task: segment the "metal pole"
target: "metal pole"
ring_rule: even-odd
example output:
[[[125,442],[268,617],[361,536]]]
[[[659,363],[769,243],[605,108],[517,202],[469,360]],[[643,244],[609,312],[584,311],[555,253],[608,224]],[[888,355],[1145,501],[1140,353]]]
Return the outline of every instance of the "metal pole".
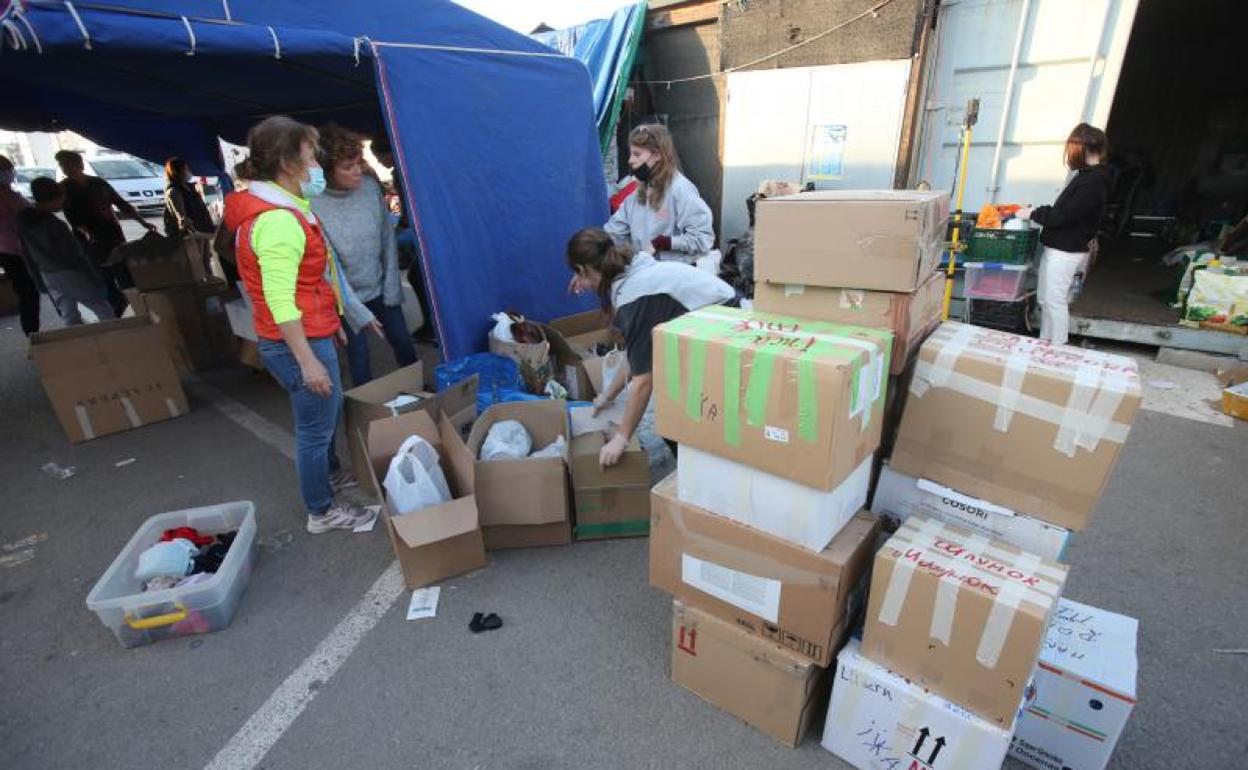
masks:
[[[1001,113],[1000,122],[990,173],[990,179],[987,189],[989,203],[995,203],[998,190],[999,168],[1001,154],[1010,117],[1017,72],[1023,42],[1028,25],[1031,0],[1024,0],[1016,35]]]
[[[975,98],[968,101],[962,132],[959,167],[956,183],[957,187],[956,206],[954,213],[956,219],[952,235],[945,281],[941,320],[948,320],[956,267],[958,248],[960,241],[961,219],[968,159],[972,136],[972,129],[977,121],[979,106],[979,99]]]

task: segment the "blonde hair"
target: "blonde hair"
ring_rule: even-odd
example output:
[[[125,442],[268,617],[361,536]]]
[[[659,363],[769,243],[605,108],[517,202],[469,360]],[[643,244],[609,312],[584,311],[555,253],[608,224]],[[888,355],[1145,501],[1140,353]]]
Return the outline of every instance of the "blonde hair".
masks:
[[[242,179],[250,181],[271,181],[276,179],[284,164],[300,162],[304,142],[317,147],[319,136],[316,129],[285,116],[272,116],[256,124],[249,130],[247,138],[249,157],[235,166],[236,174]]]
[[[629,145],[649,150],[657,155],[657,159],[652,161],[649,180],[639,186],[637,193],[639,201],[658,212],[675,175],[679,170],[679,161],[670,132],[666,127],[660,124],[644,124],[634,128],[629,135]]]

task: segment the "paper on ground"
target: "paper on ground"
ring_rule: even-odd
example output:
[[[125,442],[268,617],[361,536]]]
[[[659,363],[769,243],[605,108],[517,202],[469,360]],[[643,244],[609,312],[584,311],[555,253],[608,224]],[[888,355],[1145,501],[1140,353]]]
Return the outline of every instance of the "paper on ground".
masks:
[[[433,586],[413,590],[406,617],[408,621],[436,616],[437,607],[440,595],[440,586]]]
[[[380,505],[364,506],[364,510],[372,514],[366,522],[357,526],[353,529],[353,533],[364,533],[371,532],[374,528],[379,517]]]

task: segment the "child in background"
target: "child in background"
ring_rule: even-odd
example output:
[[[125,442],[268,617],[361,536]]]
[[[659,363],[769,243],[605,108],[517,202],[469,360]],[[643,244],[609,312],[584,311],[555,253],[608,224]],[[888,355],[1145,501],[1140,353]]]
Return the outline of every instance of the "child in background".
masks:
[[[78,308],[80,303],[88,308],[101,320],[113,319],[117,316],[107,298],[105,283],[93,261],[89,258],[67,224],[55,214],[63,209],[64,193],[60,185],[50,178],[37,178],[31,181],[31,192],[35,205],[18,213],[18,230],[24,256],[36,281],[41,282],[65,324],[70,326],[84,323]]]

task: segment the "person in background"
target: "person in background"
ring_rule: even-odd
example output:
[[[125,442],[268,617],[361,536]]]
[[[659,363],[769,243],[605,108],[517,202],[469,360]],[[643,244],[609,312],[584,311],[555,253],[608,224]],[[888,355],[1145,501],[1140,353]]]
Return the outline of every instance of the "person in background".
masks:
[[[326,173],[327,189],[312,202],[312,209],[321,221],[324,233],[345,273],[347,280],[354,292],[380,323],[400,368],[417,362],[417,354],[402,311],[401,275],[394,228],[378,180],[364,171],[362,136],[330,123],[320,130],[320,163]],[[353,384],[358,387],[372,379],[369,345],[365,333],[347,330],[347,358]]]
[[[605,225],[605,229],[618,243],[630,244],[635,252],[651,252],[658,260],[674,260],[691,263],[711,249],[714,243],[712,215],[693,183],[680,172],[677,154],[669,131],[662,125],[649,124],[636,127],[629,134],[629,166],[639,185],[623,202]]]
[[[338,529],[349,530],[368,522],[372,516],[352,503],[335,499],[337,493],[358,482],[340,465],[333,441],[342,410],[342,391],[335,341],[346,343],[339,316],[344,310],[344,281],[309,201],[324,190],[324,175],[316,160],[318,134],[314,128],[283,116],[272,116],[252,127],[248,135],[249,157],[237,166],[238,177],[249,180],[247,192],[232,193],[226,200],[224,220],[229,230],[236,233],[236,262],[250,298],[261,358],[272,375],[289,393],[294,414],[296,447],[295,464],[307,517],[306,530],[315,535]]]
[[[41,177],[31,181],[31,191],[36,205],[19,212],[19,231],[22,249],[31,271],[43,285],[61,318],[67,326],[83,324],[78,304],[88,307],[101,321],[117,318],[108,300],[105,281],[98,267],[66,224],[55,214],[63,208],[64,194],[62,187],[53,180]]]
[[[600,451],[600,464],[605,467],[618,463],[640,422],[650,400],[652,389],[652,333],[655,327],[689,312],[709,305],[726,303],[736,297],[733,288],[715,276],[689,265],[671,262],[660,262],[647,252],[634,253],[630,244],[616,242],[607,231],[597,228],[586,228],[574,234],[567,244],[566,259],[577,289],[595,291],[603,311],[611,316],[613,325],[624,336],[628,373],[621,372],[595,400],[595,414],[614,401],[627,386],[629,394],[623,418],[615,433]]]
[[[399,209],[395,230],[399,253],[399,264],[406,272],[407,279],[424,311],[424,325],[414,333],[418,336],[430,337],[432,315],[429,295],[421,271],[421,259],[419,242],[411,226],[401,169],[397,165],[389,140],[385,132],[381,131],[373,135],[370,144],[370,150],[378,162],[391,171],[391,183]]]
[[[64,214],[69,223],[103,272],[107,285],[109,300],[119,317],[128,305],[120,289],[129,287],[132,282],[124,265],[104,266],[114,249],[126,240],[114,209],[119,210],[139,223],[150,232],[156,232],[157,228],[145,220],[133,206],[122,198],[108,182],[100,178],[86,174],[84,162],[80,152],[62,149],[54,156],[65,178],[61,183],[64,193]]]
[[[1069,306],[1071,289],[1076,273],[1086,271],[1092,243],[1106,208],[1112,176],[1104,162],[1108,153],[1108,142],[1103,131],[1084,123],[1075,127],[1066,142],[1064,150],[1065,163],[1075,174],[1052,205],[1022,208],[1015,216],[1042,225],[1041,240],[1044,247],[1039,268],[1037,298],[1042,312],[1040,338],[1059,344],[1066,344],[1069,336]]]
[[[18,228],[18,217],[30,204],[12,188],[15,175],[15,167],[9,158],[0,155],[0,266],[11,282],[19,302],[20,323],[23,332],[28,336],[38,331],[40,327],[40,297],[36,282],[22,257]]]
[[[195,178],[186,161],[179,157],[171,157],[165,163],[165,199],[164,222],[166,235],[170,237],[183,237],[195,234],[212,235],[216,229],[204,199],[195,185]]]

